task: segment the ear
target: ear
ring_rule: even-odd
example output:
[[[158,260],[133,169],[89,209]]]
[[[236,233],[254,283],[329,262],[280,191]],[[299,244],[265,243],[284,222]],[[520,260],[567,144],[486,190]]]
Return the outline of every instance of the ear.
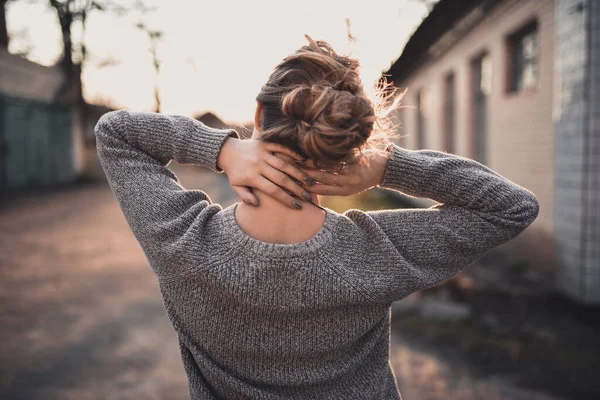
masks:
[[[254,121],[254,129],[256,132],[260,132],[262,127],[261,125],[263,117],[264,111],[264,107],[262,103],[258,100],[257,99],[257,104],[255,112]]]

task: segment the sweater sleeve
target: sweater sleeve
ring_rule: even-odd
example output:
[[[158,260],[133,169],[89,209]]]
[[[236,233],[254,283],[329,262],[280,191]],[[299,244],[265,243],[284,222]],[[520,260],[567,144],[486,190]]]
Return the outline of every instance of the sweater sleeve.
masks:
[[[185,116],[123,110],[107,112],[100,118],[95,127],[96,145],[99,158],[109,184],[130,227],[156,274],[160,276],[177,274],[183,268],[196,266],[201,260],[203,230],[210,217],[222,209],[220,205],[212,203],[208,195],[200,190],[187,190],[181,186],[175,174],[166,167],[172,159],[183,164],[193,164],[208,168],[217,173],[224,172],[217,167],[217,159],[222,145],[228,136],[240,138],[235,130],[221,130],[211,128],[194,119]]]
[[[387,210],[367,212],[395,250],[394,262],[380,267],[378,271],[371,271],[371,279],[364,277],[370,295],[391,302],[402,298],[415,291],[433,286],[446,280],[459,272],[491,249],[516,237],[538,217],[539,204],[535,195],[530,191],[516,184],[475,160],[435,150],[408,150],[393,144],[381,187],[401,192],[411,197],[429,198],[439,203],[428,208]]]

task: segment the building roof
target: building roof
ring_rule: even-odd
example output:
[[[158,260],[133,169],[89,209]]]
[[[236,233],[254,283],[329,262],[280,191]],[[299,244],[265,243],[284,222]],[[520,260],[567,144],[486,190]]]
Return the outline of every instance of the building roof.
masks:
[[[253,122],[240,123],[230,122],[223,121],[223,120],[212,112],[208,111],[201,115],[196,115],[194,118],[198,120],[208,126],[219,129],[235,129],[239,133],[242,138],[248,138],[252,135],[254,126]]]
[[[219,117],[212,112],[208,111],[201,115],[195,116],[195,119],[210,127],[218,129],[225,129],[229,126]]]
[[[0,69],[2,73],[0,76],[0,94],[13,97],[27,99],[49,103],[53,102],[55,95],[63,83],[65,78],[59,66],[54,66],[48,67],[31,62],[24,58],[10,53],[5,49],[0,48]]]
[[[418,67],[431,58],[430,48],[436,43],[447,33],[456,28],[458,23],[471,14],[472,18],[462,28],[457,34],[465,33],[473,27],[483,16],[487,12],[503,0],[440,0],[433,8],[429,14],[414,32],[406,44],[400,56],[384,74],[388,79],[399,83]],[[459,35],[454,35],[455,40],[459,39]],[[472,13],[476,8],[479,13]]]

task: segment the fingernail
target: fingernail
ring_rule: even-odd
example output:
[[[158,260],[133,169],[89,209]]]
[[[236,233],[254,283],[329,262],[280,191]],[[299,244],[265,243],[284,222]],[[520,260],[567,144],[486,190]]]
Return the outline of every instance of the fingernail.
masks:
[[[303,192],[303,197],[308,201],[312,201],[312,199],[311,195],[307,192]]]
[[[309,177],[304,177],[304,181],[310,186],[311,186],[315,184],[314,180]]]
[[[295,201],[293,203],[296,208],[298,209],[302,209],[302,205],[299,202]]]
[[[306,161],[307,160],[295,160],[295,164],[299,165],[303,165]]]
[[[248,200],[248,202],[247,200],[248,204],[253,205],[251,206],[257,207],[257,204],[252,200]]]

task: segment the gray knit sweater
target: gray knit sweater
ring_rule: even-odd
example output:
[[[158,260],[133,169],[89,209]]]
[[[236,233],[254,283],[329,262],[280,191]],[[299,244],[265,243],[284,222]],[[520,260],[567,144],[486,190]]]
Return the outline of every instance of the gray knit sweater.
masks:
[[[401,399],[389,362],[391,303],[421,289],[430,287],[450,278],[491,249],[516,237],[537,218],[539,206],[534,194],[474,160],[434,150],[411,151],[394,145],[381,186],[414,197],[431,198],[439,203],[429,208],[388,210],[368,212],[353,209],[340,214],[328,208],[324,226],[313,238],[299,244],[272,244],[247,236],[235,222],[235,204],[224,209],[201,190],[185,190],[166,166],[172,160],[186,164],[196,164],[222,174],[215,163],[226,136],[238,137],[236,130],[216,130],[185,116],[121,110],[104,114],[95,128],[98,154],[111,187],[126,218],[159,281],[164,306],[178,337],[191,399]]]

